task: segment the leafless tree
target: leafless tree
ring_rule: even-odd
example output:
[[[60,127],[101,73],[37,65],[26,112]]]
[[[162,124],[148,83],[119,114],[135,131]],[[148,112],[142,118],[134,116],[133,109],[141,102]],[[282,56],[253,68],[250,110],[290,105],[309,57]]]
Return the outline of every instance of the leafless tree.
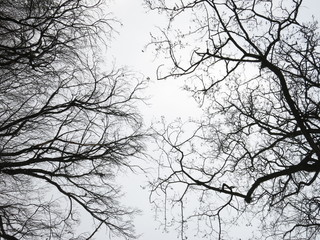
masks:
[[[250,213],[253,219],[258,219],[262,227],[257,238],[278,239],[318,239],[320,235],[320,221],[319,216],[320,206],[319,187],[320,155],[320,103],[319,32],[316,19],[305,23],[299,13],[305,9],[303,0],[276,1],[240,0],[158,1],[146,0],[150,8],[168,14],[169,26],[162,31],[161,36],[152,38],[159,54],[163,52],[169,54],[173,64],[167,68],[159,67],[158,73],[160,79],[189,75],[186,87],[194,96],[205,110],[205,114],[202,120],[187,123],[187,128],[177,123],[170,124],[157,132],[163,139],[158,142],[163,152],[158,160],[162,170],[153,184],[153,196],[162,193],[166,203],[172,201],[181,207],[180,220],[183,239],[189,220],[194,219],[200,220],[197,228],[214,239],[227,239],[227,223],[234,224],[236,219]],[[227,222],[227,211],[231,211],[235,218]],[[201,228],[205,224],[209,226],[209,232]],[[196,200],[197,204],[191,203],[190,199]],[[194,212],[189,209],[196,205]]]
[[[21,239],[91,239],[100,228],[106,228],[113,234],[129,239],[135,237],[131,218],[135,210],[122,206],[119,200],[121,193],[114,177],[120,169],[133,167],[130,159],[137,159],[143,152],[143,140],[146,135],[142,129],[141,118],[136,108],[137,104],[142,99],[137,95],[145,83],[123,69],[115,69],[112,64],[103,62],[106,39],[112,31],[113,19],[105,15],[104,3],[100,1],[62,0],[20,0],[18,1],[0,1],[0,167],[0,239],[14,240]],[[83,232],[75,227],[84,215],[88,224],[94,227],[91,232]]]

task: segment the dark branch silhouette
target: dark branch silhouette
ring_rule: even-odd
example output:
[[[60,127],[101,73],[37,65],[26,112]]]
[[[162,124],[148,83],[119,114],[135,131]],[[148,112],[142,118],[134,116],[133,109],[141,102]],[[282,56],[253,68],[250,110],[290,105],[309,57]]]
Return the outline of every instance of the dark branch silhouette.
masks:
[[[159,136],[158,145],[162,151],[158,161],[160,171],[159,175],[152,184],[152,200],[159,205],[157,194],[164,195],[165,203],[183,203],[184,220],[178,222],[182,225],[191,224],[193,218],[199,221],[197,227],[199,232],[214,239],[231,239],[223,228],[228,229],[228,219],[221,217],[229,211],[234,211],[235,218],[251,213],[252,218],[261,223],[261,229],[256,238],[261,239],[273,236],[277,239],[317,239],[320,234],[320,220],[317,216],[319,209],[320,133],[319,32],[316,20],[304,22],[300,14],[305,8],[303,0],[277,1],[249,1],[239,0],[217,1],[161,1],[145,0],[149,8],[167,14],[168,18],[168,27],[162,30],[162,36],[154,36],[152,42],[158,51],[158,55],[167,54],[171,58],[172,66],[158,68],[158,79],[166,79],[187,75],[186,89],[191,92],[204,110],[204,115],[201,120],[187,123],[175,122],[156,129]],[[183,229],[182,238],[186,237],[187,231]],[[189,201],[198,202],[197,207]]]
[[[142,99],[137,95],[145,84],[124,69],[116,69],[110,64],[102,61],[107,39],[112,32],[114,20],[106,18],[105,6],[102,1],[56,0],[27,0],[25,1],[0,1],[0,170],[0,239],[14,240],[19,239],[92,239],[98,230],[104,228],[110,233],[127,239],[136,237],[134,231],[131,218],[136,211],[121,205],[119,199],[122,194],[115,180],[118,171],[123,168],[132,168],[130,160],[139,158],[143,152],[143,140],[146,135],[142,130],[141,117],[136,108],[136,103]],[[76,228],[84,216],[89,226],[87,230]]]

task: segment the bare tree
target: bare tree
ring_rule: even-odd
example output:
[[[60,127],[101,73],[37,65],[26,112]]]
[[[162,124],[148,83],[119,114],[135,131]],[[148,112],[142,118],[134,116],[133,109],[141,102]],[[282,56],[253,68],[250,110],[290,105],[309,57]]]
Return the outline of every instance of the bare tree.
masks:
[[[112,31],[112,20],[104,12],[104,3],[99,1],[62,0],[27,0],[23,1],[0,1],[0,165],[0,239],[14,240],[21,239],[91,239],[100,228],[107,228],[111,233],[127,239],[135,237],[131,218],[135,210],[122,206],[119,201],[121,193],[114,177],[121,168],[132,168],[131,159],[138,159],[143,151],[143,140],[146,135],[143,131],[141,118],[136,108],[137,104],[141,99],[137,94],[144,87],[144,83],[123,69],[116,70],[113,66],[102,61],[106,38]],[[94,227],[92,232],[82,232],[75,228],[83,216],[90,219]]]
[[[166,69],[160,67],[158,73],[160,79],[189,75],[186,88],[191,91],[205,110],[205,115],[201,121],[190,123],[188,129],[176,123],[157,131],[162,138],[158,144],[163,151],[159,162],[162,172],[153,184],[153,196],[159,193],[165,194],[165,202],[172,201],[181,207],[180,221],[183,239],[189,219],[200,219],[198,228],[214,239],[228,239],[226,229],[227,223],[235,224],[234,219],[224,218],[229,210],[236,219],[250,212],[253,219],[258,219],[262,227],[259,234],[269,239],[318,239],[320,235],[319,203],[320,139],[320,103],[319,32],[316,19],[309,22],[303,22],[300,13],[303,9],[303,0],[277,1],[240,0],[160,1],[146,0],[150,8],[166,13],[170,22],[160,37],[154,37],[153,42],[157,47],[158,53],[162,51],[170,55],[173,65]],[[202,229],[203,225],[209,225],[209,232]],[[198,202],[191,204],[190,198]],[[194,213],[189,209],[195,207]]]

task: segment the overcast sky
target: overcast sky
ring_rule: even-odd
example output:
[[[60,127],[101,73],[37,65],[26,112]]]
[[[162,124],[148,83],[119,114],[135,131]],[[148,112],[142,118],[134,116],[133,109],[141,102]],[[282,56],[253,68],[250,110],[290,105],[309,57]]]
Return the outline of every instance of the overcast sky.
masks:
[[[182,91],[183,81],[176,79],[172,81],[157,81],[156,76],[156,70],[159,65],[163,63],[161,59],[156,60],[152,47],[146,49],[146,45],[151,41],[150,33],[158,33],[157,26],[165,26],[166,22],[164,16],[161,16],[155,12],[152,12],[143,7],[143,0],[114,0],[111,9],[116,17],[120,20],[123,26],[117,29],[118,33],[112,43],[110,51],[118,65],[124,65],[135,71],[143,74],[145,78],[150,79],[149,88],[146,93],[153,97],[149,103],[152,104],[148,109],[147,118],[152,117],[158,117],[164,115],[168,118],[172,119],[177,116],[184,117],[190,116],[190,105],[196,108],[196,103],[189,97],[186,92]]]
[[[155,12],[149,12],[142,6],[143,0],[115,0],[110,3],[110,9],[121,22],[123,26],[117,28],[118,34],[112,42],[109,54],[114,58],[117,66],[121,66],[126,65],[132,70],[141,74],[145,79],[150,78],[150,85],[147,91],[148,95],[152,97],[149,103],[151,105],[142,110],[147,123],[157,119],[164,115],[169,122],[177,117],[181,117],[186,120],[189,117],[199,116],[200,112],[195,110],[197,105],[188,95],[180,89],[183,84],[182,80],[156,81],[156,68],[163,62],[154,59],[154,54],[151,49],[145,49],[146,44],[150,42],[150,32],[157,33],[157,26],[164,26],[165,22],[164,16],[160,16]],[[178,234],[174,229],[170,229],[169,233],[164,233],[163,229],[159,228],[159,223],[154,218],[154,214],[148,201],[149,194],[148,190],[144,190],[140,187],[146,184],[146,179],[143,174],[134,175],[129,173],[121,178],[122,184],[126,193],[124,200],[124,204],[142,209],[143,211],[141,216],[137,216],[135,221],[137,233],[143,234],[139,240],[152,240],[177,239]],[[311,13],[319,19],[318,9],[320,8],[320,4],[319,0],[307,0],[305,1],[310,7],[304,9],[306,17],[310,17]],[[190,236],[189,240],[198,239],[198,237]],[[95,239],[100,240],[100,235]],[[101,239],[108,239],[102,237]]]
[[[165,116],[167,121],[171,121],[178,117],[185,119],[195,114],[196,110],[196,104],[192,98],[185,92],[181,90],[183,84],[182,80],[164,81],[157,81],[156,76],[156,69],[162,62],[155,59],[154,53],[151,48],[145,49],[146,45],[150,42],[150,32],[157,32],[156,26],[165,25],[165,19],[154,12],[149,12],[142,5],[143,0],[114,0],[111,9],[110,9],[124,26],[117,28],[118,32],[112,44],[109,54],[112,54],[118,66],[125,66],[134,71],[141,74],[143,78],[149,79],[149,86],[146,92],[148,96],[152,97],[143,110],[144,117],[147,125],[152,121],[159,120],[161,116]],[[137,233],[143,234],[139,240],[151,240],[178,239],[178,232],[171,228],[167,234],[160,226],[159,221],[155,220],[154,212],[149,202],[149,193],[148,189],[143,190],[141,186],[145,186],[147,180],[144,174],[128,174],[122,178],[123,189],[126,194],[124,205],[125,204],[142,209],[142,214],[136,217],[135,221]],[[161,215],[159,220],[163,221],[163,215]]]
[[[177,116],[186,119],[196,113],[196,103],[192,100],[187,93],[181,90],[183,82],[178,80],[170,81],[157,81],[156,76],[156,69],[162,62],[155,59],[154,53],[151,48],[147,49],[145,47],[150,41],[150,32],[157,32],[156,27],[165,24],[165,19],[154,12],[149,12],[142,5],[143,0],[115,0],[110,3],[111,10],[124,26],[116,28],[118,34],[114,36],[109,53],[116,62],[116,66],[126,66],[131,70],[137,73],[139,76],[150,79],[148,89],[146,89],[146,94],[151,97],[148,105],[143,108],[143,112],[146,124],[160,119],[164,115],[168,122],[174,120]],[[128,173],[120,178],[125,193],[124,204],[142,209],[142,215],[135,217],[136,230],[138,234],[143,234],[138,240],[151,240],[178,239],[178,233],[173,229],[166,233],[160,226],[160,222],[155,219],[154,212],[149,201],[149,193],[148,189],[142,189],[146,184],[147,179],[144,174],[132,174]],[[163,221],[163,215],[159,215],[159,220]],[[189,110],[194,108],[194,112]],[[100,240],[100,236],[95,239]]]

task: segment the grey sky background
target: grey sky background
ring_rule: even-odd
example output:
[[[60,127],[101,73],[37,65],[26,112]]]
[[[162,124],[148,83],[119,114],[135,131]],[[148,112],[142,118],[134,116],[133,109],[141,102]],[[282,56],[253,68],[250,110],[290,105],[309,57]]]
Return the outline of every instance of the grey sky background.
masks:
[[[108,52],[109,56],[116,62],[116,66],[126,66],[134,72],[141,73],[141,77],[150,78],[150,85],[145,93],[152,98],[148,101],[149,106],[145,106],[142,110],[147,125],[153,120],[159,120],[162,115],[170,122],[178,116],[185,120],[189,117],[200,116],[200,112],[196,108],[196,104],[190,96],[186,92],[182,91],[183,81],[178,79],[173,79],[165,81],[156,81],[156,70],[159,65],[164,63],[161,59],[156,59],[152,48],[145,49],[146,44],[150,42],[150,32],[154,33],[158,33],[156,26],[165,26],[165,16],[160,16],[155,12],[147,12],[147,9],[143,7],[143,0],[114,0],[109,3],[111,12],[117,17],[124,26],[115,28],[119,33],[115,35]],[[145,186],[147,179],[143,173],[138,174],[126,173],[122,173],[118,180],[123,187],[123,190],[126,195],[123,199],[124,204],[132,207],[136,207],[142,209],[142,214],[136,217],[135,221],[137,233],[144,234],[138,239],[143,240],[165,240],[177,239],[179,233],[173,228],[166,234],[155,218],[148,199],[149,195],[148,189],[144,189],[140,186]],[[316,19],[320,19],[320,0],[305,0],[301,15],[303,18],[310,19],[313,14]],[[246,239],[246,230],[234,229],[239,238]],[[104,235],[104,231],[96,237],[97,240],[110,239]],[[202,239],[198,236],[190,236],[188,240]],[[159,214],[159,220],[163,220],[162,216]],[[117,240],[121,238],[111,238]]]
[[[116,0],[112,2],[110,10],[113,12],[115,17],[119,19],[123,26],[115,29],[119,31],[112,42],[109,54],[112,55],[118,65],[123,65],[136,72],[142,73],[144,77],[150,79],[149,86],[146,92],[148,96],[152,97],[149,102],[150,106],[143,110],[147,121],[160,116],[164,115],[168,118],[173,119],[177,116],[185,118],[191,115],[190,107],[196,107],[196,103],[190,98],[186,92],[182,91],[183,81],[176,80],[172,81],[157,81],[156,76],[156,70],[158,66],[164,63],[163,60],[155,59],[155,53],[151,46],[146,49],[146,45],[151,41],[150,33],[159,34],[157,27],[166,25],[166,18],[158,14],[143,7],[143,0]]]
[[[150,98],[147,105],[142,109],[146,124],[150,124],[151,121],[159,120],[164,115],[167,121],[172,121],[178,116],[186,119],[194,114],[196,110],[196,103],[189,97],[187,93],[181,90],[183,83],[182,81],[157,81],[156,76],[156,69],[162,62],[156,59],[151,48],[145,48],[150,40],[150,32],[157,31],[156,27],[160,25],[164,26],[166,19],[155,12],[147,12],[147,9],[142,6],[142,0],[114,0],[111,9],[110,9],[123,25],[123,26],[117,29],[118,33],[112,43],[109,54],[113,56],[117,66],[123,65],[136,72],[142,74],[141,77],[150,79],[148,86],[145,92]],[[139,207],[142,211],[141,215],[135,217],[136,232],[141,235],[140,240],[151,240],[178,239],[178,232],[171,228],[167,233],[160,225],[160,221],[163,221],[163,215],[158,215],[159,221],[154,218],[154,212],[149,201],[149,190],[141,188],[146,185],[147,177],[142,173],[138,174],[126,173],[117,180],[122,184],[125,195],[124,199],[124,204],[134,207]],[[194,112],[189,110],[194,108]]]

